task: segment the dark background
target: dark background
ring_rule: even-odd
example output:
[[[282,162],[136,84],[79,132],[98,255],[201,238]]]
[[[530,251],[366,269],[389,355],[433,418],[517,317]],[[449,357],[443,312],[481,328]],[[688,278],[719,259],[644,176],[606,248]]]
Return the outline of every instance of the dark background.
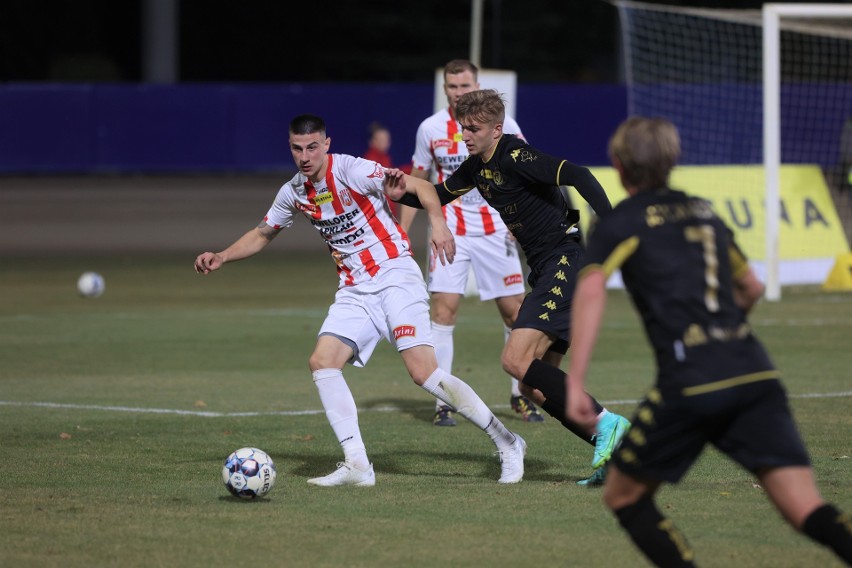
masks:
[[[470,55],[471,0],[455,0],[410,2],[394,0],[299,2],[287,0],[175,0],[179,19],[179,82],[431,82],[431,71],[452,59]],[[3,0],[0,4],[0,82],[138,82],[143,80],[143,8],[145,0]],[[617,8],[601,0],[485,0],[481,66],[516,70],[519,82],[619,83]],[[658,3],[698,6],[758,8],[761,1],[704,1]]]

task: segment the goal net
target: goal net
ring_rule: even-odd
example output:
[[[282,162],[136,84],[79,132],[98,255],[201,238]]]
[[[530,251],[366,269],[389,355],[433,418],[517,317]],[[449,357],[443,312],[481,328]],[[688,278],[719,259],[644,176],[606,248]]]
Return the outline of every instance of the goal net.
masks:
[[[734,231],[758,274],[766,281],[768,298],[779,299],[781,284],[822,283],[837,256],[850,251],[835,200],[848,206],[848,178],[852,157],[852,5],[766,5],[763,11],[676,7],[615,0],[619,10],[629,114],[667,117],[678,126],[682,139],[682,158],[672,177],[672,185],[708,198]],[[779,7],[767,21],[766,8]]]

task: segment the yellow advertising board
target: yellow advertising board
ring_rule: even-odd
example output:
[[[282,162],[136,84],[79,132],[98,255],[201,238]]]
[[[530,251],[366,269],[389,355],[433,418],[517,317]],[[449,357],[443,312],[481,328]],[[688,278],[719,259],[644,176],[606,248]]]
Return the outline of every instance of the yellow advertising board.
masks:
[[[780,172],[781,186],[780,190],[781,214],[779,235],[782,270],[782,283],[822,282],[836,257],[851,251],[819,165],[784,165]],[[738,166],[677,166],[671,175],[671,186],[704,198],[711,202],[719,215],[734,231],[739,244],[749,259],[760,265],[765,257],[765,216],[764,197],[765,191],[763,167],[759,165]],[[605,190],[614,205],[626,197],[615,170],[608,168],[590,168]],[[589,207],[573,188],[569,192],[574,205],[582,210]],[[811,275],[802,274],[803,270],[816,271]],[[585,224],[590,215],[580,215]]]

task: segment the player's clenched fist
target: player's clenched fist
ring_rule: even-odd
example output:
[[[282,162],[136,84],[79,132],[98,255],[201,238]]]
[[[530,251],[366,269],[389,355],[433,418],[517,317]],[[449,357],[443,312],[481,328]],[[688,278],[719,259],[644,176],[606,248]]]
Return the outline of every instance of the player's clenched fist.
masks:
[[[206,274],[218,269],[223,265],[223,259],[218,253],[206,252],[201,254],[196,258],[194,266],[197,273]]]

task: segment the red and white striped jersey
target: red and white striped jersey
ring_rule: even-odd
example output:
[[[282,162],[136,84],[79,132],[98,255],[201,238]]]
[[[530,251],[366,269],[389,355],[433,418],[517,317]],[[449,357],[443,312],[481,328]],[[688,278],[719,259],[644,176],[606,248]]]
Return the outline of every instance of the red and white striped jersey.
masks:
[[[417,129],[415,150],[412,160],[413,168],[423,170],[433,170],[432,182],[441,183],[454,172],[469,155],[462,138],[461,127],[447,107],[424,120]],[[477,189],[473,189],[458,199],[444,206],[444,214],[449,228],[455,236],[478,236],[507,231],[497,211],[487,205]],[[503,132],[524,138],[518,125],[511,117],[505,117]]]
[[[382,268],[384,261],[410,256],[410,241],[391,213],[383,191],[384,169],[379,163],[343,154],[329,154],[325,180],[313,183],[301,173],[297,173],[291,180],[282,186],[264,219],[267,224],[276,228],[291,227],[295,213],[301,212],[324,239],[338,267],[341,288],[370,281]]]

